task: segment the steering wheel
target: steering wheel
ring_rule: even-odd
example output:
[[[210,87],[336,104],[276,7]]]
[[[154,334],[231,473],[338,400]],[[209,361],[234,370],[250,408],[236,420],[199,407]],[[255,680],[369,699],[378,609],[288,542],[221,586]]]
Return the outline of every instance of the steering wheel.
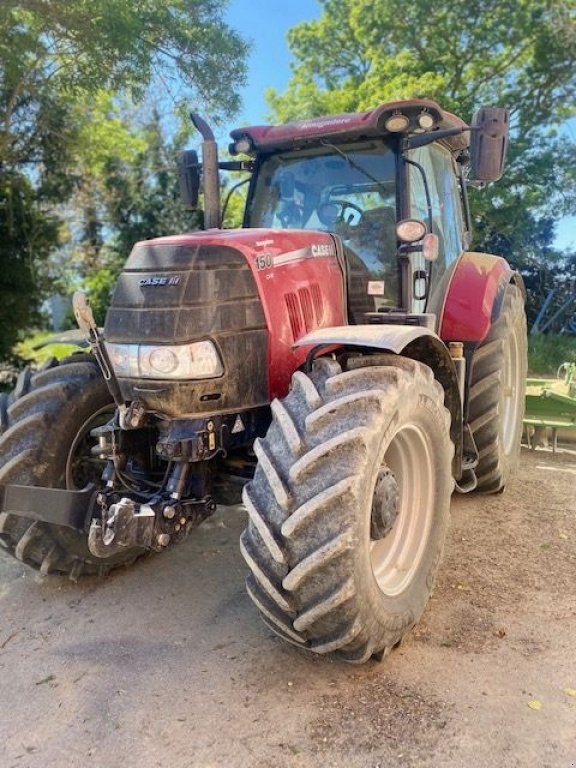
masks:
[[[354,229],[359,226],[363,213],[362,209],[356,204],[346,200],[339,199],[335,199],[320,204],[316,211],[319,221],[329,230],[334,231],[339,225],[347,228]]]
[[[360,224],[363,212],[361,208],[348,200],[330,200],[327,202],[321,203],[316,210],[316,214],[321,223],[328,231],[340,235],[345,238],[351,237],[354,231]]]
[[[302,226],[302,209],[293,201],[286,201],[277,214],[283,228],[297,228]]]

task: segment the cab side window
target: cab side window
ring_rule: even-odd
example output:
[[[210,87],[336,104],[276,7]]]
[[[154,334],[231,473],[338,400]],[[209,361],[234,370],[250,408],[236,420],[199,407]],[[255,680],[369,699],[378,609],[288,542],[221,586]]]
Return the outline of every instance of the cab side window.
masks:
[[[463,250],[463,217],[459,189],[454,167],[454,161],[449,151],[438,145],[429,145],[411,152],[409,158],[423,167],[429,185],[432,207],[433,231],[439,236],[440,248],[438,267],[442,271],[456,260]],[[422,220],[427,223],[428,215],[425,191],[421,173],[415,166],[409,166],[409,172],[411,195],[411,216]]]
[[[451,273],[451,268],[464,249],[464,220],[459,185],[457,179],[453,157],[449,151],[438,145],[428,145],[410,152],[409,159],[421,166],[424,171],[429,188],[432,211],[432,231],[439,237],[439,254],[431,269],[432,275],[430,294],[427,301],[414,299],[413,311],[420,312],[425,310],[439,314],[447,282]],[[423,176],[419,169],[413,165],[409,165],[410,199],[411,203],[410,216],[423,221],[428,225],[428,209]],[[412,254],[414,268],[426,271],[427,267],[421,254]]]

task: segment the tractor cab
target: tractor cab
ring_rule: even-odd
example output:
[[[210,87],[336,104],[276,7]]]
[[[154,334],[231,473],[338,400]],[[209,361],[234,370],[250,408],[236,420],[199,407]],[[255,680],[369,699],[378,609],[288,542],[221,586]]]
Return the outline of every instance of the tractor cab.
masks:
[[[430,100],[414,100],[385,104],[366,112],[308,119],[279,126],[252,126],[231,131],[230,153],[250,157],[250,162],[220,163],[221,168],[253,171],[244,217],[243,227],[319,231],[334,234],[342,251],[346,275],[349,323],[363,323],[371,313],[438,315],[453,266],[470,242],[470,222],[463,169],[472,156],[472,177],[480,181],[496,180],[502,174],[507,142],[507,110],[485,109],[478,111],[471,127]],[[204,156],[204,172],[211,180],[218,174],[214,167],[213,136],[204,122],[193,113],[192,118],[210,144],[210,154]],[[213,211],[217,205],[212,199],[205,204]],[[218,215],[211,223],[220,226]],[[205,185],[205,198],[211,188]]]
[[[244,226],[319,231],[331,233],[339,237],[348,274],[349,318],[351,322],[362,322],[364,312],[400,309],[401,301],[395,225],[397,220],[396,159],[391,143],[378,139],[360,145],[321,146],[267,155],[259,165],[246,211]]]

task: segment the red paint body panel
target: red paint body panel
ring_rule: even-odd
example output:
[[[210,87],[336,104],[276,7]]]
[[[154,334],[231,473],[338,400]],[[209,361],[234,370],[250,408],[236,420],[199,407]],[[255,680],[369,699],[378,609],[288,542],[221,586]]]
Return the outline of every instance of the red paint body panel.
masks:
[[[424,110],[433,115],[439,128],[463,128],[467,125],[459,118],[443,110],[436,102],[428,100],[406,100],[383,104],[370,111],[355,113],[346,113],[308,119],[277,126],[250,126],[233,130],[230,135],[235,140],[246,136],[250,137],[257,151],[270,151],[291,146],[302,140],[309,141],[318,140],[330,137],[337,137],[342,139],[355,138],[362,136],[382,136],[386,131],[383,124],[389,115],[397,111],[412,112],[417,113]]]
[[[493,321],[494,304],[503,285],[508,283],[513,273],[509,265],[503,258],[475,252],[467,252],[462,255],[456,265],[447,292],[439,325],[441,338],[445,341],[480,342],[487,336]]]
[[[253,273],[262,303],[269,333],[268,360],[269,390],[270,399],[287,395],[291,374],[304,363],[308,348],[291,348],[295,341],[316,328],[345,325],[347,321],[343,289],[343,274],[338,260],[334,238],[330,234],[301,230],[250,229],[232,230],[215,230],[206,231],[157,239],[156,244],[196,245],[200,242],[206,245],[218,245],[231,247],[243,253]]]

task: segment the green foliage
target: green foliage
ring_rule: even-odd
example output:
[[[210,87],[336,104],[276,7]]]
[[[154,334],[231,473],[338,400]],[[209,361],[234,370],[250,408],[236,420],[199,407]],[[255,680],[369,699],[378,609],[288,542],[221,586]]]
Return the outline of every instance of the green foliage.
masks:
[[[222,195],[224,202],[229,195],[228,201],[222,211],[223,215],[223,228],[230,229],[242,227],[248,187],[249,178],[234,174],[228,179],[224,180],[225,185]]]
[[[430,3],[424,0],[319,0],[323,12],[319,19],[300,24],[289,32],[288,41],[296,61],[293,76],[284,93],[268,92],[274,119],[282,121],[309,116],[367,109],[386,101],[423,97],[437,100],[444,108],[470,119],[474,110],[482,104],[508,106],[512,114],[512,135],[507,172],[500,182],[472,196],[473,215],[477,223],[474,247],[507,256],[522,265],[534,258],[559,258],[552,248],[555,222],[560,216],[576,212],[575,176],[576,148],[558,135],[555,128],[576,112],[575,71],[576,26],[573,0],[455,0],[449,3]]]
[[[158,163],[154,164],[154,179],[140,178],[130,168],[143,168],[143,156],[155,141],[127,118],[131,105],[149,95],[154,84],[174,100],[186,93],[186,98],[216,116],[233,113],[239,103],[237,86],[243,84],[247,44],[222,21],[224,3],[211,0],[42,0],[3,0],[0,4],[0,324],[0,360],[12,346],[18,330],[33,322],[43,297],[62,284],[67,288],[93,268],[115,269],[113,254],[122,250],[124,259],[133,239],[169,231],[176,217],[171,177],[163,181]],[[148,209],[141,199],[151,189],[155,193]],[[164,212],[159,199],[170,186]],[[149,207],[158,223],[150,227]],[[139,199],[128,202],[129,193]]]
[[[72,119],[79,124],[77,145],[75,151],[77,156],[75,164],[80,175],[80,184],[87,177],[100,177],[105,174],[111,157],[128,164],[135,161],[138,156],[147,149],[146,139],[141,132],[134,129],[133,121],[128,118],[129,103],[123,104],[121,99],[106,90],[98,90],[88,102],[80,102],[74,105]]]
[[[111,266],[104,266],[91,272],[85,280],[83,286],[88,296],[93,312],[96,324],[99,326],[103,326],[106,314],[118,276],[123,266],[119,263],[115,263]]]
[[[197,228],[199,224],[197,214],[185,210],[180,200],[175,159],[180,148],[172,141],[166,141],[158,114],[154,112],[149,123],[139,130],[133,129],[130,139],[132,150],[127,152],[128,143],[112,143],[102,162],[86,166],[86,171],[76,199],[76,213],[81,217],[82,225],[79,238],[70,250],[68,270],[80,275],[89,294],[97,322],[103,324],[106,310],[118,275],[135,242],[142,240]]]
[[[53,282],[63,294],[70,293],[73,288],[81,288],[88,293],[97,323],[103,324],[117,278],[135,242],[159,236],[197,229],[200,223],[198,214],[185,210],[180,201],[176,159],[185,137],[179,134],[172,140],[166,140],[159,115],[154,111],[145,126],[128,125],[119,119],[120,107],[105,94],[99,94],[92,107],[84,112],[82,131],[87,140],[77,158],[77,165],[82,171],[75,190],[64,213],[70,225],[66,233],[66,244],[57,253],[50,266]]]
[[[40,367],[48,360],[53,357],[59,360],[79,350],[76,345],[57,343],[50,343],[46,344],[54,335],[48,332],[40,331],[33,333],[15,345],[13,352],[16,358],[22,363],[28,364],[31,363],[36,367]],[[40,344],[44,345],[39,348]]]
[[[576,39],[572,3],[565,0],[456,0],[452,2],[431,4],[425,0],[408,0],[400,5],[396,0],[319,0],[323,12],[320,19],[300,24],[288,32],[289,45],[296,59],[295,73],[284,95],[271,94],[272,104],[277,117],[283,121],[315,112],[334,111],[333,107],[355,110],[366,109],[384,101],[406,98],[438,98],[446,108],[469,114],[482,103],[498,102],[513,107],[515,120],[523,129],[549,122],[551,117],[562,119],[574,113],[574,67],[573,50]]]
[[[535,257],[520,263],[511,260],[511,264],[522,272],[527,294],[526,305],[528,328],[532,328],[545,301],[550,297],[544,315],[539,321],[538,327],[547,333],[559,333],[568,329],[574,330],[573,324],[576,318],[576,256],[558,259],[552,254],[544,252],[539,258]],[[571,317],[575,318],[569,323]]]
[[[185,210],[180,200],[176,166],[177,155],[181,147],[166,141],[158,114],[154,113],[140,134],[145,148],[135,156],[131,163],[122,162],[121,158],[110,156],[104,174],[103,198],[109,223],[115,231],[112,248],[119,258],[125,258],[136,241],[196,228],[196,215]]]
[[[57,240],[57,225],[53,218],[44,211],[28,179],[23,174],[3,172],[0,177],[0,360],[6,358],[18,336],[18,329],[26,326],[37,319],[39,302],[36,284],[36,259],[45,258]]]
[[[528,367],[530,376],[555,376],[560,366],[565,362],[572,363],[576,362],[576,337],[563,335],[558,336],[538,334],[528,336]]]
[[[211,0],[167,0],[163,3],[156,0],[62,0],[4,0],[0,12],[0,56],[3,63],[4,83],[8,97],[3,106],[11,119],[32,102],[39,90],[62,95],[73,100],[104,89],[129,92],[139,100],[144,94],[146,88],[157,75],[161,75],[166,86],[184,86],[192,99],[231,113],[238,107],[237,84],[243,82],[247,44],[221,20],[224,3]]]

